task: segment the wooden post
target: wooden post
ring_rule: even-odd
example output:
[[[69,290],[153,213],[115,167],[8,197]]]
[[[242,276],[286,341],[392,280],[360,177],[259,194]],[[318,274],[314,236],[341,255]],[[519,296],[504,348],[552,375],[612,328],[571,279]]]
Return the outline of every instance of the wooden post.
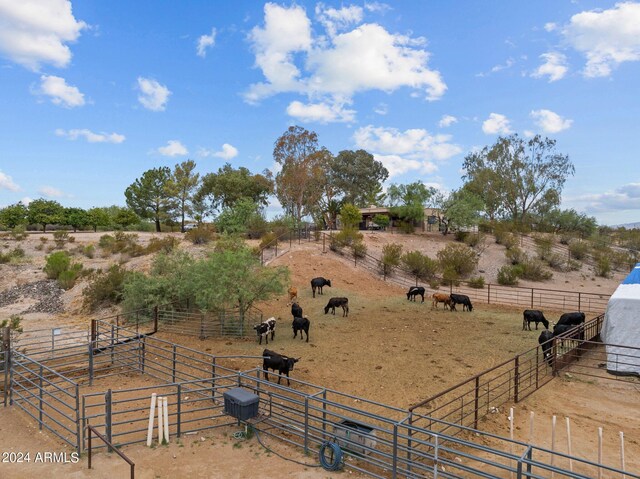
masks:
[[[157,304],[154,308],[153,313],[154,329],[154,333],[158,331],[158,307]]]
[[[532,445],[534,441],[534,422],[535,414],[532,410],[530,413],[530,421],[529,440],[529,444]]]
[[[626,475],[624,474],[625,468],[625,464],[624,443],[624,434],[621,430],[619,433],[620,441],[620,453],[621,469],[623,472],[622,479],[625,479]]]
[[[569,417],[566,417],[567,440],[568,450],[568,455],[572,456],[572,445],[571,438],[570,421]],[[571,458],[571,456],[569,459],[569,468],[572,473],[573,471],[573,462]]]
[[[155,413],[155,409],[157,397],[156,393],[152,393],[151,398],[149,417],[148,427],[147,434],[147,446],[151,448],[154,422]]]
[[[552,416],[552,430],[551,445],[551,449],[552,453],[550,463],[552,467],[554,465],[555,457],[555,448],[556,428],[556,415]],[[555,474],[552,469],[551,475],[551,479],[554,479],[554,474]]]
[[[163,416],[163,398],[158,396],[157,400],[158,432],[158,441],[159,445],[162,445],[164,441],[164,437]]]
[[[112,437],[112,390],[108,388],[108,390],[105,394],[105,427],[106,437],[109,443],[113,444]],[[112,447],[108,447],[109,452],[112,452]]]
[[[489,282],[488,286],[487,295],[487,304],[490,304],[490,293],[491,285]]]

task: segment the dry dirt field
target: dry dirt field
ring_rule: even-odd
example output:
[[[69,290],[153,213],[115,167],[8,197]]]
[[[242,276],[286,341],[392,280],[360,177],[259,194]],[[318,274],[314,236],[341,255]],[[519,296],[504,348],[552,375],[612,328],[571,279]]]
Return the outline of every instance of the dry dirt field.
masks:
[[[403,288],[382,281],[316,245],[302,243],[269,264],[289,266],[292,284],[298,287],[300,305],[311,321],[310,343],[292,339],[290,308],[286,295],[258,305],[265,315],[281,318],[269,348],[302,358],[291,375],[295,378],[399,407],[407,407],[537,344],[537,332],[522,331],[522,308],[475,304],[473,312],[432,310],[430,303],[408,302]],[[639,382],[633,388],[620,390],[611,382],[593,384],[557,379],[516,407],[519,432],[528,431],[528,410],[534,410],[539,418],[535,443],[545,445],[551,414],[570,415],[574,420],[575,440],[574,453],[592,460],[596,427],[605,425],[605,434],[617,435],[617,430],[624,430],[627,438],[627,465],[630,471],[640,472],[640,407]],[[215,430],[201,442],[159,449],[150,452],[139,446],[125,448],[139,465],[143,477],[170,477],[174,467],[191,468],[191,477],[208,477],[219,466],[220,477],[248,477],[242,471],[251,470],[251,477],[331,477],[327,472],[308,469],[271,457],[267,462],[258,444],[235,447]],[[26,447],[33,441],[32,450],[49,450],[53,445],[44,433],[34,434],[29,418],[0,411],[0,450],[6,451],[8,447]],[[581,272],[555,273],[551,281],[531,285],[551,289],[611,293],[626,274],[620,271],[611,279],[595,278],[586,265]],[[35,235],[21,244],[31,261],[23,265],[0,265],[0,292],[12,286],[43,279],[44,252],[34,250],[40,235]],[[63,295],[65,310],[63,314],[30,313],[24,316],[27,328],[50,327],[61,322],[86,327],[88,316],[80,310],[82,283]],[[260,355],[265,345],[259,346],[254,338],[200,340],[196,338],[159,333],[160,337],[215,354],[241,354]],[[446,242],[440,234],[406,236],[372,232],[365,234],[370,253],[377,255],[385,242],[400,242],[408,250],[416,249],[433,256]],[[489,282],[495,281],[495,272],[505,262],[503,247],[490,243],[482,254],[478,268]],[[350,304],[349,318],[343,318],[339,308],[334,316],[322,310],[331,296],[348,296]],[[507,411],[501,411],[482,424],[484,429],[508,436]],[[325,287],[324,296],[312,297],[308,281],[317,275],[332,279],[333,288]],[[26,309],[32,300],[22,297],[18,302],[0,307],[0,318]],[[115,258],[101,258],[98,253],[95,259],[77,258],[87,267],[107,267]],[[145,271],[150,263],[150,257],[138,257],[125,262],[128,267]],[[0,477],[32,477],[40,473],[23,475],[20,468],[4,469],[0,468]],[[100,234],[76,233],[76,244],[96,243]],[[81,466],[56,466],[73,477],[85,477]],[[615,442],[610,440],[606,456],[616,466]],[[238,455],[253,466],[240,470],[233,458]],[[238,369],[258,366],[256,359],[237,364]],[[203,255],[203,248],[195,248],[183,242],[181,246]],[[197,457],[195,461],[182,461],[186,451]],[[545,311],[546,317],[557,318],[559,311]],[[99,461],[118,463],[117,458],[101,457]],[[140,234],[140,240],[145,243],[153,234]],[[213,442],[213,448],[201,446]]]

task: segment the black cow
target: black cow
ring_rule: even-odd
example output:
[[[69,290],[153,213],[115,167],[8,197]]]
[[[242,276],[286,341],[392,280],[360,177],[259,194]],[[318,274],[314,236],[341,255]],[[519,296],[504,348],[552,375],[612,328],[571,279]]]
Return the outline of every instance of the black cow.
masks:
[[[300,335],[301,341],[303,338],[303,330],[306,334],[306,342],[309,342],[309,334],[310,320],[305,316],[303,317],[294,317],[292,325],[294,335],[293,338],[296,339],[298,331],[300,331]]]
[[[302,358],[291,358],[266,349],[263,352],[263,367],[264,377],[268,382],[268,370],[270,369],[277,370],[280,375],[285,374],[287,377],[287,385],[290,386],[289,376],[289,372],[294,369],[294,364]],[[281,376],[278,379],[278,384],[280,384]]]
[[[422,297],[422,303],[424,303],[425,288],[423,287],[412,286],[407,293],[407,299],[415,301],[416,300],[416,296],[419,295]]]
[[[560,336],[564,335],[569,331],[575,328],[576,330],[571,334],[566,336],[566,339],[584,340],[584,328],[579,325],[567,324],[556,324],[553,329],[554,336]]]
[[[585,313],[581,312],[571,312],[562,314],[557,324],[558,325],[577,325],[585,322]]]
[[[332,312],[335,316],[335,307],[342,307],[343,311],[343,317],[348,316],[349,309],[348,302],[348,298],[344,297],[334,297],[330,299],[328,304],[327,304],[324,309],[326,315],[329,311],[329,309],[332,309]]]
[[[527,330],[531,331],[530,323],[535,321],[536,329],[538,329],[538,323],[542,323],[545,329],[549,329],[549,323],[544,316],[543,312],[538,310],[524,310],[523,315],[523,330]]]
[[[455,310],[455,304],[463,304],[463,311],[466,309],[471,312],[473,308],[469,297],[465,295],[457,294],[452,294],[450,295],[452,310]]]
[[[323,286],[327,286],[331,287],[331,281],[326,279],[322,277],[318,277],[311,280],[312,293],[314,298],[315,298],[316,289],[318,289],[319,294],[323,295]]]
[[[253,329],[256,330],[260,345],[263,337],[266,339],[266,344],[268,344],[268,336],[270,332],[272,341],[273,341],[275,334],[276,320],[273,316],[262,323],[254,326]]]
[[[291,313],[294,318],[299,317],[303,317],[303,312],[302,308],[297,304],[299,303],[293,302],[291,308]]]
[[[541,346],[543,353],[544,358],[547,362],[549,366],[552,366],[553,357],[552,356],[552,348],[553,344],[551,340],[553,339],[554,335],[552,332],[546,329],[542,331],[538,339],[538,341]]]

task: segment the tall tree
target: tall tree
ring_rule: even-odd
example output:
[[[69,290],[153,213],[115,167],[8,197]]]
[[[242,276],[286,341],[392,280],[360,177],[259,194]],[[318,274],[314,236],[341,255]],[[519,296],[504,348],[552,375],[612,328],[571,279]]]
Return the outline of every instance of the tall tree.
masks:
[[[567,155],[556,153],[556,141],[538,135],[528,140],[524,140],[515,135],[500,137],[492,147],[485,147],[482,151],[469,154],[464,160],[463,167],[467,172],[462,178],[467,182],[464,187],[482,198],[491,219],[497,216],[505,216],[517,223],[525,223],[528,215],[540,211],[548,211],[559,203],[560,195],[567,177],[574,174],[575,170]]]
[[[28,219],[30,223],[42,225],[43,231],[46,231],[46,226],[50,224],[58,224],[64,220],[64,209],[62,205],[56,201],[52,200],[46,200],[41,198],[31,202],[28,207]]]
[[[85,226],[89,225],[89,218],[88,214],[86,210],[79,208],[71,207],[64,209],[64,218],[63,222],[68,225],[72,227],[74,232],[85,227]]]
[[[87,224],[94,228],[94,232],[97,232],[98,227],[102,227],[106,228],[112,225],[111,218],[108,211],[106,207],[92,207],[87,212],[88,220]]]
[[[175,206],[175,202],[171,195],[171,178],[172,174],[170,168],[166,167],[150,169],[143,173],[142,177],[137,179],[125,190],[126,203],[136,214],[145,219],[151,219],[155,222],[156,232],[160,232],[161,228],[160,224],[161,220],[170,217]]]
[[[484,205],[481,198],[467,189],[463,188],[444,195],[442,192],[436,192],[432,199],[432,203],[437,210],[438,220],[443,227],[442,231],[444,235],[448,234],[449,230],[453,228],[465,228],[477,225],[480,219],[480,215],[484,207]]]
[[[169,189],[177,203],[177,207],[181,220],[181,231],[184,232],[185,215],[192,214],[192,200],[194,192],[199,182],[199,174],[194,172],[196,164],[193,160],[188,160],[175,165],[172,177],[169,185]]]
[[[393,184],[388,188],[387,195],[391,208],[391,212],[399,217],[404,222],[409,225],[414,225],[424,221],[424,210],[425,206],[430,199],[437,191],[432,187],[428,187],[419,181],[411,183],[398,185]]]
[[[330,164],[330,175],[334,188],[343,194],[343,202],[352,204],[359,207],[365,207],[371,205],[371,199],[380,193],[382,183],[388,178],[389,174],[387,169],[369,153],[364,150],[353,151],[349,150],[342,150]]]
[[[309,212],[308,203],[304,200],[308,187],[314,182],[313,165],[319,158],[315,153],[319,150],[317,134],[309,131],[299,126],[291,126],[285,133],[276,140],[273,153],[274,161],[281,166],[281,170],[276,176],[275,182],[276,186],[276,195],[286,213],[292,215],[299,223],[303,216]]]
[[[27,220],[28,209],[23,203],[19,202],[8,206],[4,208],[0,209],[0,224],[6,228],[12,229],[21,224],[25,224]]]

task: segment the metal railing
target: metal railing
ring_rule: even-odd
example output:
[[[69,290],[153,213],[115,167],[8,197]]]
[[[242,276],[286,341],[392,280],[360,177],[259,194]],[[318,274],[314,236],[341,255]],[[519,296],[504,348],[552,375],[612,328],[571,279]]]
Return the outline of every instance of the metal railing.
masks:
[[[213,337],[232,336],[243,337],[254,333],[253,326],[262,322],[264,314],[258,308],[252,307],[243,313],[236,309],[230,310],[222,310],[214,312],[203,312],[188,310],[162,308],[158,310],[158,318],[159,328],[164,332],[175,333],[196,336],[202,339]]]
[[[130,468],[130,479],[135,479],[135,463],[129,459],[126,455],[116,448],[102,435],[91,425],[87,425],[88,439],[88,469],[92,469],[92,434],[94,434],[109,447],[109,451],[113,451],[117,453],[123,460],[129,464]]]

